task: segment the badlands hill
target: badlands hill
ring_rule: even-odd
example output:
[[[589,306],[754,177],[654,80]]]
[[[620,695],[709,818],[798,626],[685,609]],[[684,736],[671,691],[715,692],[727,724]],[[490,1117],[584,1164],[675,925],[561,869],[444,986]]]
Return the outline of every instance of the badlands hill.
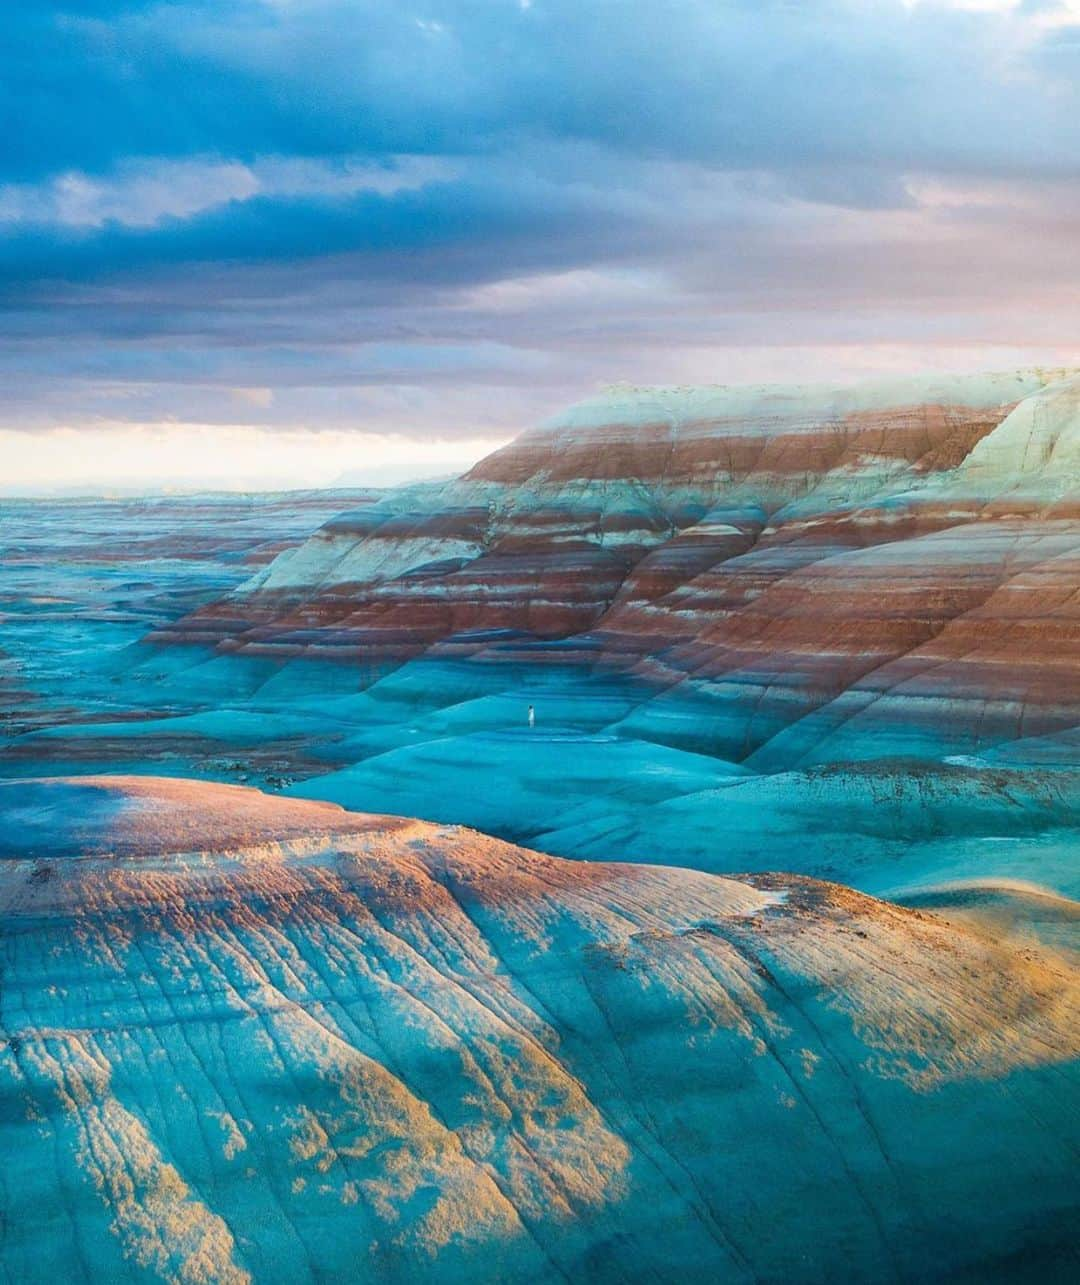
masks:
[[[334,519],[212,604],[159,625],[145,640],[71,675],[37,713],[37,729],[8,740],[0,756],[3,773],[133,771],[244,779],[365,809],[464,823],[564,855],[633,857],[722,870],[791,868],[890,894],[964,873],[1044,884],[1071,897],[1080,744],[1080,374],[1031,370],[977,378],[894,381],[852,388],[620,389],[583,404],[489,457],[460,479],[394,490]]]
[[[289,623],[335,626],[324,640],[328,653],[363,645],[366,656],[408,654],[428,643],[462,632],[517,628],[542,637],[557,637],[622,620],[628,605],[654,601],[734,558],[815,538],[819,553],[876,544],[1021,510],[1064,519],[1075,515],[1080,379],[1054,379],[1054,372],[874,385],[853,389],[793,388],[626,390],[584,404],[490,456],[458,481],[401,489],[374,506],[342,516],[253,578],[229,603],[268,627],[232,634],[228,605],[187,622],[179,633],[232,641],[255,654],[282,648],[303,652],[308,639],[287,633]]]
[[[0,1037],[0,1260],[5,1280],[216,1283],[348,1281],[1053,1281],[1075,1279],[1075,1169],[1080,1027],[1076,965],[1056,952],[994,940],[980,929],[789,874],[721,877],[682,869],[563,861],[464,830],[194,782],[108,777],[0,784]]]
[[[332,1282],[336,1281],[1051,1282],[1076,1280],[1080,899],[1080,375],[1026,372],[836,389],[616,390],[515,441],[459,479],[368,496],[299,543],[323,499],[213,514],[190,558],[165,509],[153,510],[142,547],[91,514],[84,539],[29,514],[0,670],[7,733],[0,749],[0,1256],[2,1281]]]
[[[356,661],[368,682],[421,652],[495,660],[520,658],[499,636],[509,631],[536,640],[581,640],[549,657],[555,664],[585,654],[591,667],[640,684],[640,697],[618,726],[621,734],[772,770],[813,762],[894,754],[963,753],[1066,731],[1080,722],[1080,650],[1075,589],[1080,578],[1080,379],[1030,373],[933,383],[873,385],[857,390],[789,389],[633,391],[589,402],[483,461],[457,482],[402,492],[330,523],[304,545],[283,555],[224,602],[157,634],[159,643],[190,641],[237,659],[284,669],[271,686],[280,688],[312,658]]]

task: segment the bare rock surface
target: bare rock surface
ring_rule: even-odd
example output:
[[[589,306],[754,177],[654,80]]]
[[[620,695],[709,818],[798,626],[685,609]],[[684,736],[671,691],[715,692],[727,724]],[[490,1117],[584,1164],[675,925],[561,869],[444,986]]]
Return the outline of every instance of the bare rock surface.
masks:
[[[785,874],[723,877],[676,868],[566,862],[466,830],[265,796],[239,787],[149,778],[74,778],[0,786],[2,971],[0,998],[0,1259],[7,1279],[22,1281],[613,1280],[1068,1280],[1074,1267],[1077,1048],[1080,1032],[1076,962],[1052,947],[994,939],[979,924],[888,904],[830,883]]]

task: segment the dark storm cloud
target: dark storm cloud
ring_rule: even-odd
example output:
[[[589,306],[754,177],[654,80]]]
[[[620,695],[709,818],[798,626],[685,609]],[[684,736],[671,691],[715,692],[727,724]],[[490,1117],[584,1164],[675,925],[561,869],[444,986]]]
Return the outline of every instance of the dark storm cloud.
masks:
[[[711,377],[708,352],[734,346],[983,343],[1002,346],[1074,342],[1069,265],[1078,255],[1076,164],[1080,151],[1080,47],[1064,6],[1026,2],[1010,12],[970,12],[942,3],[757,0],[450,0],[414,5],[402,0],[29,1],[8,6],[0,69],[0,110],[5,127],[0,176],[0,418],[29,427],[92,416],[146,420],[158,414],[269,423],[355,423],[380,387],[385,424],[404,406],[420,418],[394,425],[423,434],[444,407],[440,431],[471,433],[478,415],[508,423],[605,378]],[[437,392],[455,382],[476,391],[465,419]],[[227,394],[232,387],[273,389],[273,397]]]
[[[178,156],[211,152],[247,160],[270,152],[309,156],[488,153],[529,137],[589,141],[620,149],[741,167],[834,163],[1007,169],[1072,167],[1078,135],[1073,121],[1053,99],[1063,86],[1075,90],[1076,67],[1060,66],[1057,85],[1030,83],[1035,56],[1070,44],[1067,32],[931,4],[909,7],[891,0],[674,0],[648,5],[635,0],[445,0],[419,5],[372,0],[185,0],[179,3],[32,2],[15,6],[4,51],[4,115],[17,126],[5,149],[9,173],[41,177],[65,166],[100,171],[125,156]]]

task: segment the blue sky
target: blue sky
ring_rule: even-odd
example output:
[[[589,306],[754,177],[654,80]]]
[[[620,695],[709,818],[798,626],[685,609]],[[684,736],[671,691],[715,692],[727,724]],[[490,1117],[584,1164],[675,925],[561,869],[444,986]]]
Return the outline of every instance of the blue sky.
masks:
[[[0,488],[41,489],[123,477],[124,484],[329,482],[341,473],[378,480],[449,469],[604,382],[690,382],[822,378],[931,367],[975,368],[1080,359],[1075,275],[1080,253],[1080,0],[449,0],[418,5],[400,0],[8,0],[0,72],[4,141],[0,154]]]

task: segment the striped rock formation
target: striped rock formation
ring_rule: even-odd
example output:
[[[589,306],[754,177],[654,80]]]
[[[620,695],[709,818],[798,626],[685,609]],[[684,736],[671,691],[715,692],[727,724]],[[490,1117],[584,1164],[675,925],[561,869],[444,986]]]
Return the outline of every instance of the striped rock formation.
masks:
[[[793,869],[887,892],[910,883],[886,874],[899,858],[914,869],[957,872],[947,852],[926,850],[959,822],[928,801],[936,788],[991,801],[965,839],[965,859],[995,878],[1047,882],[1029,859],[1032,833],[1054,853],[1076,841],[1080,716],[1080,375],[1023,371],[1007,375],[870,384],[860,388],[619,390],[581,406],[489,457],[458,481],[401,488],[333,520],[212,605],[158,625],[148,640],[63,683],[37,728],[0,745],[0,773],[142,771],[239,779],[360,808],[467,824],[563,855],[683,862],[712,870]],[[888,834],[879,833],[880,799],[912,799]]]
[[[303,1283],[321,1281],[1051,1281],[1075,1279],[1075,1170],[1080,999],[1076,961],[1052,950],[993,939],[959,915],[949,920],[792,875],[723,878],[687,870],[560,861],[470,832],[190,781],[113,777],[0,784],[0,1103],[0,1264],[12,1282]]]
[[[455,483],[400,490],[362,511],[337,518],[220,603],[156,632],[155,642],[199,644],[205,655],[246,661],[259,685],[288,662],[323,658],[349,661],[365,686],[420,653],[519,661],[508,632],[530,640],[529,663],[585,658],[642,684],[625,733],[766,768],[867,754],[970,752],[1009,740],[1057,734],[1080,722],[1080,639],[1076,593],[1080,553],[1080,378],[1059,372],[1027,372],[974,379],[908,381],[855,388],[626,390],[589,402],[496,453]],[[578,638],[578,648],[536,646]]]

